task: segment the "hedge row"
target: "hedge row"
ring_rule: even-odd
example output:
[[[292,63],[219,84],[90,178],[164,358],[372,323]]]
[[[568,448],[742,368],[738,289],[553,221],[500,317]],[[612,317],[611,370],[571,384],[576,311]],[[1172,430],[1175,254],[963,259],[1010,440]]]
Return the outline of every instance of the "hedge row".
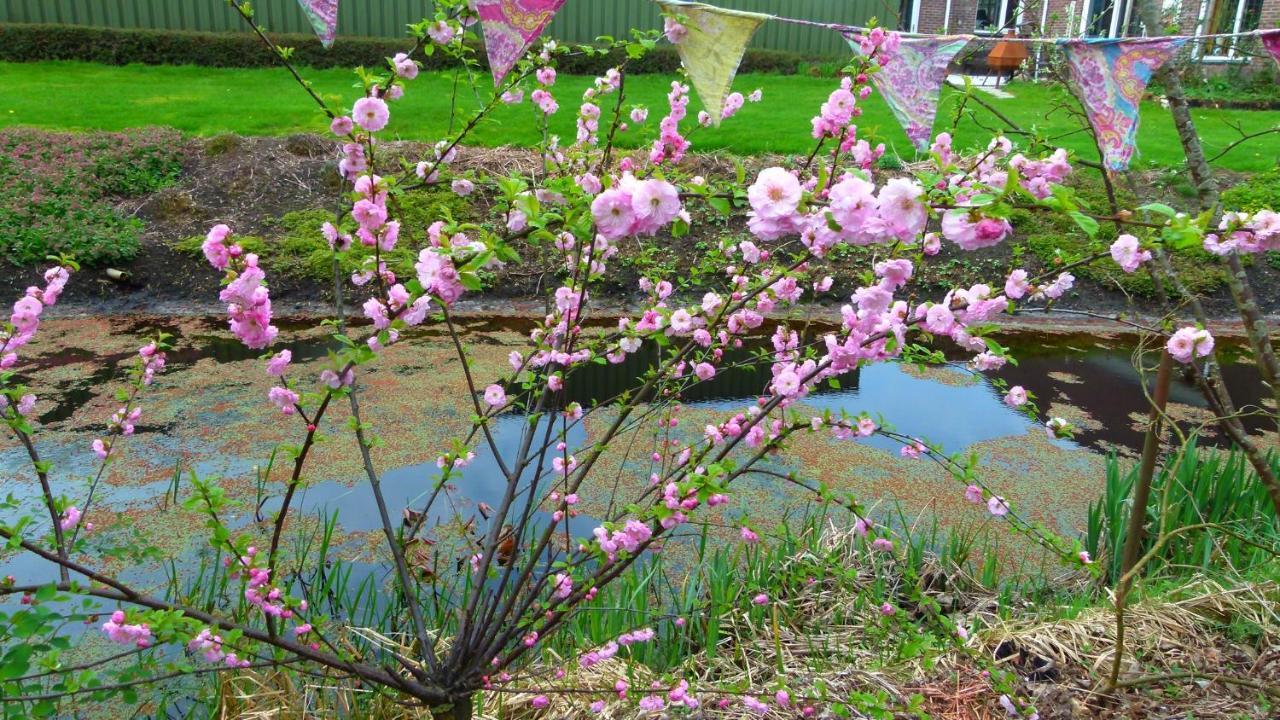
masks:
[[[145,30],[127,30],[51,24],[0,24],[0,61],[77,60],[107,64],[192,65],[215,67],[261,67],[275,65],[275,57],[256,36],[248,33],[209,33]],[[404,50],[409,41],[371,38],[342,38],[327,51],[313,35],[282,34],[272,36],[277,44],[294,48],[297,63],[315,68],[381,66],[386,58]],[[751,49],[744,59],[741,72],[795,74],[803,63],[821,60],[796,53]],[[665,45],[627,66],[632,73],[672,73],[681,66],[674,48]],[[588,57],[580,56],[561,58],[558,63],[561,73],[598,75],[622,61],[620,55]],[[426,60],[426,69],[442,69],[449,60],[437,54]],[[483,62],[484,52],[477,53]]]

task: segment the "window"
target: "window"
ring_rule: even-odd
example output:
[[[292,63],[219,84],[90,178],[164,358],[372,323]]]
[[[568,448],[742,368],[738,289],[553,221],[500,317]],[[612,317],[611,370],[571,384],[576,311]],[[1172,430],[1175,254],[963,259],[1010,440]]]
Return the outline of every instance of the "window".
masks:
[[[1020,18],[1019,0],[978,0],[975,24],[975,31],[982,33],[1003,33],[1011,30],[1016,31]]]
[[[1135,11],[1132,0],[1084,0],[1079,32],[1085,37],[1109,37],[1140,36],[1144,34],[1143,29]]]
[[[1207,35],[1229,33],[1239,33],[1257,29],[1262,9],[1262,0],[1204,0],[1201,11],[1198,33]],[[1238,42],[1245,38],[1213,38],[1204,42],[1200,52],[1204,57],[1216,59],[1237,59]]]

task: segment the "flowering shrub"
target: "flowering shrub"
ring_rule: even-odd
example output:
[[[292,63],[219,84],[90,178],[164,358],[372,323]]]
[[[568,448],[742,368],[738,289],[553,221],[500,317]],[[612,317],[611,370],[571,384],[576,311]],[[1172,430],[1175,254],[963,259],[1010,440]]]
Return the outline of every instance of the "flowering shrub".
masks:
[[[176,132],[163,130],[96,135],[66,134],[51,140],[49,134],[33,130],[11,129],[0,131],[0,257],[17,266],[44,261],[48,255],[69,254],[90,265],[129,259],[137,252],[141,225],[120,215],[106,199],[139,195],[159,189],[175,179],[181,168],[182,142]]]
[[[1050,306],[1074,285],[1069,266],[1038,276],[1021,269],[924,298],[911,285],[917,270],[948,242],[967,252],[1007,241],[1015,208],[1068,217],[1088,234],[1100,223],[1060,184],[1074,169],[1061,149],[1027,156],[1001,136],[974,155],[963,155],[944,132],[933,141],[930,164],[909,176],[883,177],[874,170],[885,147],[861,135],[856,123],[882,48],[898,36],[877,30],[862,41],[868,57],[856,61],[813,117],[813,154],[748,177],[700,177],[683,168],[695,135],[712,118],[690,116],[690,88],[674,80],[665,109],[627,107],[624,64],[600,76],[579,100],[557,95],[556,61],[577,51],[549,41],[526,58],[461,131],[409,168],[380,165],[379,135],[396,123],[396,99],[412,89],[421,53],[447,53],[473,71],[472,13],[458,0],[418,27],[413,51],[394,56],[382,72],[361,71],[362,92],[339,112],[324,106],[341,150],[343,209],[316,229],[331,247],[337,285],[369,292],[359,309],[368,326],[350,327],[339,297],[331,353],[318,375],[298,368],[273,315],[268,272],[226,224],[210,228],[202,253],[224,282],[220,297],[231,333],[263,357],[262,398],[272,420],[295,427],[299,443],[278,449],[288,468],[280,506],[262,531],[227,524],[228,500],[215,479],[192,476],[186,507],[205,515],[211,544],[224,560],[217,574],[224,601],[206,606],[149,593],[113,578],[84,539],[94,515],[92,485],[83,503],[69,501],[36,450],[32,411],[38,400],[8,372],[0,376],[0,414],[33,461],[47,523],[32,517],[0,529],[9,544],[58,567],[62,581],[41,587],[15,577],[1,591],[37,601],[80,595],[112,608],[101,630],[154,675],[297,665],[341,682],[358,682],[446,717],[469,717],[475,692],[524,692],[538,653],[600,592],[709,509],[736,505],[735,486],[798,434],[823,433],[845,443],[876,435],[898,442],[903,463],[929,457],[954,471],[960,493],[977,509],[1036,539],[1074,566],[1091,562],[1080,546],[1026,522],[976,471],[976,459],[945,456],[925,438],[903,436],[868,414],[814,412],[803,403],[808,394],[869,364],[929,356],[928,342],[961,349],[976,372],[995,371],[1013,359],[990,335],[997,316]],[[384,498],[373,427],[362,420],[359,398],[363,372],[412,328],[427,323],[449,332],[471,395],[471,431],[426,449],[439,471],[424,502],[395,523]],[[387,596],[323,597],[301,578],[324,557],[285,558],[282,546],[314,446],[346,431],[354,438],[386,539]],[[521,260],[509,244],[518,237],[554,250],[558,268],[546,309],[501,377],[477,377],[452,320],[458,300],[481,288],[484,269]],[[697,297],[678,296],[671,277],[643,277],[640,306],[598,329],[591,293],[607,276],[619,242],[660,234],[682,237],[698,204],[745,220],[749,235],[726,238],[706,254],[723,275]],[[499,103],[526,103],[538,124],[577,103],[578,132],[571,143],[547,134],[538,174],[476,177],[453,169],[457,148],[477,119]],[[409,273],[388,266],[383,258],[407,244],[398,201],[417,188],[435,185],[466,196],[483,184],[499,198],[488,223],[432,222]],[[766,351],[754,361],[768,374],[757,400],[693,430],[680,430],[682,393],[732,367],[751,337],[766,337]],[[826,269],[836,248],[873,246],[878,254],[840,314],[839,326],[814,338],[771,315],[831,292]],[[811,688],[699,688],[687,678],[668,678],[635,698],[641,711],[699,707],[704,697],[754,713],[789,708]],[[1139,223],[1098,258],[1132,271],[1152,263],[1159,246],[1211,241],[1206,221],[1153,206],[1143,210],[1164,220]],[[585,496],[609,493],[596,477],[605,457],[636,436],[648,444],[642,488],[627,497],[615,490],[590,532],[573,538],[569,525]],[[139,397],[165,365],[164,337],[141,348],[130,383],[92,450],[104,466],[143,415]],[[0,365],[14,369],[73,268],[67,263],[18,302],[0,340]],[[642,352],[656,355],[634,391],[589,407],[566,400],[566,388],[592,363],[618,364]],[[501,500],[470,519],[449,504],[446,488],[486,448],[504,481]],[[850,499],[801,476],[774,477],[849,511],[848,522],[875,555],[897,554],[894,536]],[[427,582],[410,567],[409,551],[440,545],[440,517],[474,529],[474,537]],[[587,669],[655,639],[654,618],[639,617],[633,627],[600,647],[579,647],[572,663]],[[1228,216],[1219,230],[1236,253],[1270,246],[1276,239],[1271,215]],[[384,634],[408,639],[394,649],[360,640],[347,623],[370,603],[390,603]],[[1213,336],[1204,328],[1184,327],[1168,338],[1169,353],[1195,371],[1213,351]],[[662,113],[651,144],[632,155],[613,147],[618,132],[641,132],[650,114]],[[493,426],[507,412],[527,416],[515,448],[498,444]],[[1025,388],[1007,388],[1006,404],[1035,417],[1039,411]],[[53,638],[62,611],[41,606],[33,625]],[[628,697],[628,681],[619,678],[592,698]],[[352,421],[345,430],[330,419],[336,403],[348,403]],[[639,33],[625,48],[638,57],[657,40]],[[757,591],[742,603],[766,610],[780,599]],[[724,120],[760,95],[736,96],[725,104]],[[1071,436],[1066,420],[1046,418],[1049,437]],[[667,38],[682,40],[679,16],[666,23]],[[760,536],[744,523],[738,539],[753,546]],[[127,676],[103,684],[102,692],[127,688]],[[946,626],[958,643],[969,637],[967,627]],[[550,708],[549,696],[536,694],[531,709]],[[179,662],[155,649],[187,649]],[[57,706],[34,704],[37,714],[53,714]],[[250,21],[248,5],[232,3]]]

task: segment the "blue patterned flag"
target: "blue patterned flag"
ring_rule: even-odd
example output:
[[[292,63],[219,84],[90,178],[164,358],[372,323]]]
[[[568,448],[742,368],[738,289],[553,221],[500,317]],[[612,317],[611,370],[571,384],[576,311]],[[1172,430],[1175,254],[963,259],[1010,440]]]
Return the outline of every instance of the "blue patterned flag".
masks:
[[[331,47],[336,37],[338,16],[338,0],[298,0],[299,3],[325,48]]]
[[[1185,37],[1162,38],[1059,40],[1067,60],[1071,77],[1088,119],[1095,132],[1103,163],[1109,170],[1122,171],[1128,169],[1134,152],[1139,120],[1140,103],[1151,77],[1187,41]]]

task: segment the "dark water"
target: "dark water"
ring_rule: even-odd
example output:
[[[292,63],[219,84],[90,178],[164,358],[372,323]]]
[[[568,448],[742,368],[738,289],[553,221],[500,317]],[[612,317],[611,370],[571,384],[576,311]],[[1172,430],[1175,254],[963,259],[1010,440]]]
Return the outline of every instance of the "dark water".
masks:
[[[815,408],[869,414],[894,430],[939,444],[946,452],[959,452],[984,441],[1023,435],[1037,426],[1024,415],[1005,406],[990,379],[970,373],[958,362],[923,373],[893,362],[875,365],[842,379],[839,390],[823,386],[804,401]],[[1039,397],[1044,410],[1053,401],[1069,407],[1060,414],[1088,418],[1073,440],[1053,441],[1065,449],[1084,453],[1104,449],[1139,449],[1143,437],[1134,420],[1146,416],[1147,408],[1128,345],[1081,336],[1064,338],[1021,335],[1003,339],[1020,361],[994,374],[1011,385],[1022,385]],[[485,527],[478,504],[498,505],[506,485],[492,452],[483,441],[475,447],[477,455],[423,525],[429,527],[452,520],[475,520],[482,533]],[[350,533],[381,529],[370,491],[360,477],[319,483],[307,488],[296,506],[307,515],[337,514],[340,525]],[[689,392],[684,400],[691,406],[725,412],[740,412],[763,391],[770,377],[766,363],[758,367],[728,370]],[[589,365],[569,378],[566,399],[590,405],[639,387],[652,358],[640,354],[619,365]],[[397,523],[403,507],[421,507],[438,473],[433,462],[388,470],[382,477],[387,500]],[[182,349],[171,354],[168,378],[174,378],[202,358],[231,363],[259,356],[213,331],[183,338]],[[66,388],[55,406],[40,419],[47,424],[70,418],[131,355],[96,359],[102,369]],[[169,484],[159,481],[141,486],[103,488],[101,503],[118,508],[149,502],[164,495]],[[1260,382],[1252,365],[1230,364],[1223,371],[1240,404],[1259,402]],[[202,475],[249,476],[262,459],[218,457],[199,462],[194,469]],[[497,446],[504,457],[514,454],[528,421],[515,414],[502,417],[493,426]],[[50,569],[25,558],[0,560],[0,572],[26,578],[52,577]],[[83,448],[55,448],[47,454],[65,471],[89,469]],[[0,447],[0,472],[13,476],[27,471],[25,456],[13,448]],[[1203,408],[1203,401],[1193,386],[1179,377],[1172,392],[1171,401]],[[324,341],[291,345],[296,362],[325,355],[328,348]],[[42,358],[36,367],[86,361],[86,351],[74,349]],[[573,536],[587,535],[597,522],[584,514],[569,523]],[[166,434],[167,427],[146,428],[180,455],[183,439]],[[877,436],[863,442],[895,454],[900,443]],[[279,505],[279,496],[267,497],[258,513],[268,518]],[[586,444],[585,433],[578,427],[567,437],[571,449]],[[252,509],[232,519],[234,527],[243,527],[254,520]],[[123,575],[155,578],[155,568],[133,568]],[[625,469],[648,476],[648,462],[632,461]],[[439,338],[441,333],[428,331],[418,339]],[[0,520],[9,520],[14,511],[0,511]],[[751,357],[746,351],[736,361]]]

